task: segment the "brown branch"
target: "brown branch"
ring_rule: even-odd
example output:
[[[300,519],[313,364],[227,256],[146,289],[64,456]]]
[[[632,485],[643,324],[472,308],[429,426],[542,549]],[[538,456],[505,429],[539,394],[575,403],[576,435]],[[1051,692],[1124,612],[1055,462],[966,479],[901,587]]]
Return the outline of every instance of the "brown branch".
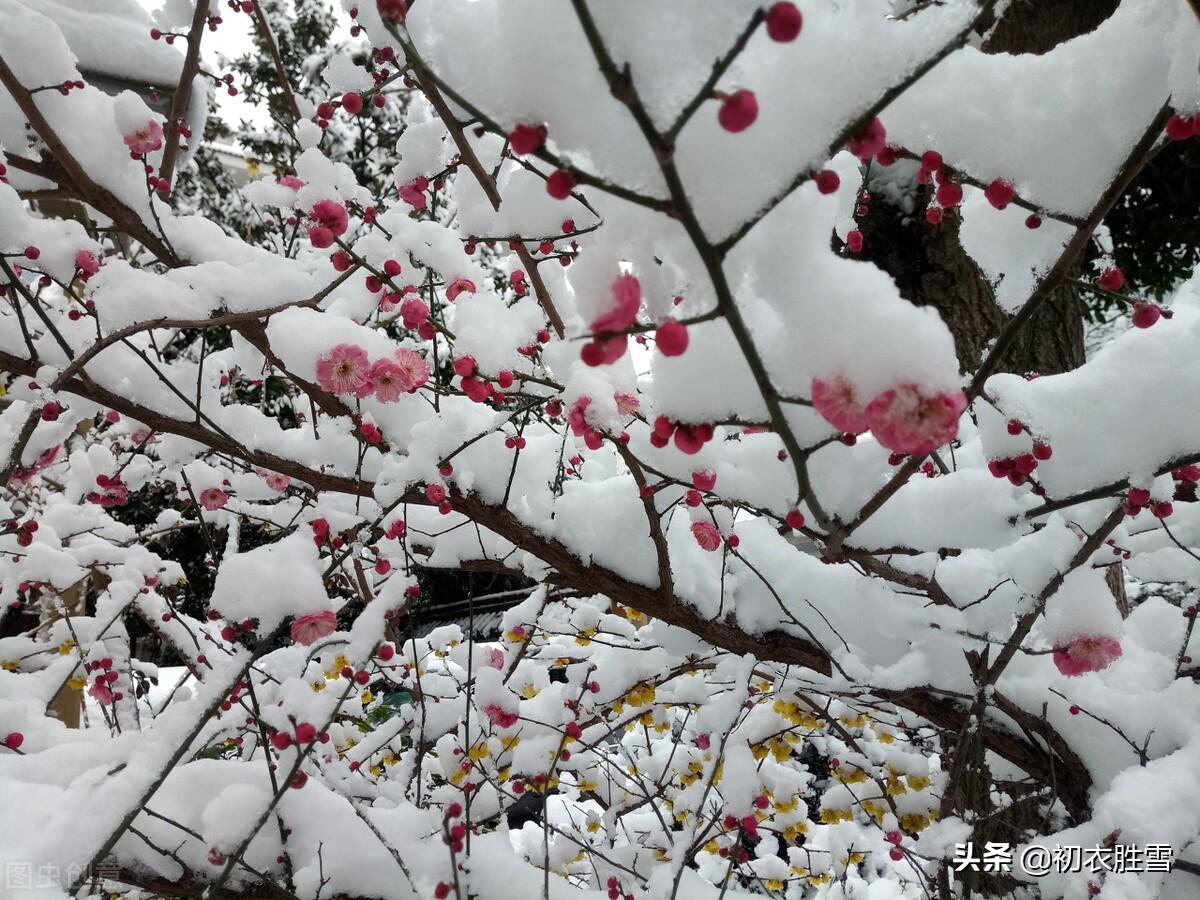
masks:
[[[81,885],[109,854],[118,841],[155,794],[167,777],[175,768],[225,699],[229,687],[241,680],[246,675],[256,656],[248,654],[244,664],[223,691],[215,691],[207,707],[177,744],[153,781],[129,806],[117,828],[113,830],[92,855],[88,863],[72,883],[69,893],[75,893]],[[271,646],[280,628],[276,632],[258,644],[262,653]]]
[[[1124,492],[1132,486],[1128,479],[1121,479],[1059,499],[1047,501],[1026,511],[1023,515],[1026,519],[1036,518],[1072,506]],[[1200,464],[1200,452],[1178,457],[1159,467],[1154,473],[1155,477],[1166,474],[1182,466]]]
[[[436,82],[410,43],[400,40],[406,55],[406,61],[415,73],[418,84],[445,125],[459,151],[460,158],[472,173],[485,193],[494,210],[498,210],[502,201],[495,181],[483,166],[473,148],[467,139],[461,124],[450,108]]]
[[[63,372],[59,379],[68,380],[77,374],[103,350],[140,332],[164,328],[194,328],[198,329],[254,322],[293,307],[313,307],[345,279],[345,274],[312,297],[299,301],[294,301],[263,309],[239,313],[228,313],[204,319],[179,319],[166,317],[138,322],[112,332],[97,341],[77,356]]]
[[[185,878],[171,879],[121,866],[100,864],[95,874],[117,883],[133,886],[165,897],[206,898],[213,900],[278,900],[292,895],[278,887],[266,882],[260,885],[250,884],[237,889],[223,888],[215,892],[211,892],[212,882],[201,879],[194,872],[186,872]],[[331,900],[378,900],[378,898],[352,897],[345,895],[338,895]]]
[[[266,46],[276,71],[276,76],[294,121],[299,121],[301,116],[289,75],[282,59],[278,46],[260,3],[254,3],[252,10],[261,38]]]
[[[1015,206],[1037,214],[1043,218],[1052,219],[1078,228],[1084,222],[1079,217],[1059,212],[1052,212],[1025,198],[1015,192],[1010,203]],[[962,170],[944,163],[941,168],[952,177],[954,181],[971,185],[980,189],[986,189],[987,184]],[[896,150],[896,157],[912,160],[920,160],[918,155],[906,149]]]
[[[153,430],[192,439],[211,449],[231,456],[253,466],[261,466],[290,476],[317,489],[361,496],[370,496],[374,485],[353,478],[312,469],[288,459],[263,451],[249,449],[237,441],[219,434],[194,421],[178,419],[133,401],[126,396],[89,381],[74,378],[60,386],[61,390],[103,405],[144,424]],[[0,351],[0,369],[34,377],[39,364]]]
[[[191,96],[193,83],[199,69],[201,41],[206,27],[210,5],[209,0],[197,0],[190,29],[186,38],[188,46],[179,82],[173,95],[168,118],[163,155],[160,167],[159,176],[170,184],[173,180],[173,176],[180,145],[180,124],[187,111]]]
[[[650,535],[656,551],[658,565],[660,590],[664,593],[673,594],[674,588],[668,541],[663,531],[661,517],[656,507],[654,490],[648,483],[645,475],[637,459],[627,446],[618,439],[611,442],[627,466],[638,490],[645,512]]]
[[[1048,741],[1055,754],[1062,748],[1064,755],[1058,762],[1043,748],[1024,740],[1012,731],[984,718],[976,720],[987,748],[1043,783],[1057,785],[1061,799],[1077,821],[1087,820],[1089,807],[1088,794],[1092,782],[1085,766],[1079,763],[1072,769],[1064,765],[1064,761],[1078,759],[1048,724],[1001,698],[995,705],[1016,722]],[[915,713],[939,728],[954,732],[961,730],[968,707],[958,700],[939,696],[933,688],[923,687],[900,690],[873,689],[873,695]]]
[[[958,607],[933,577],[927,578],[918,574],[906,572],[893,566],[871,554],[849,554],[847,555],[868,572],[892,583],[925,593],[933,604],[954,608]]]
[[[31,408],[11,449],[8,463],[0,472],[0,489],[5,488],[14,472],[21,467],[21,457],[41,418],[41,411],[36,404],[31,404]]]
[[[548,289],[538,269],[538,265],[525,245],[520,239],[514,237],[513,246],[518,257],[527,272],[535,294],[558,338],[562,339],[565,335],[565,326],[561,316],[558,312]]]

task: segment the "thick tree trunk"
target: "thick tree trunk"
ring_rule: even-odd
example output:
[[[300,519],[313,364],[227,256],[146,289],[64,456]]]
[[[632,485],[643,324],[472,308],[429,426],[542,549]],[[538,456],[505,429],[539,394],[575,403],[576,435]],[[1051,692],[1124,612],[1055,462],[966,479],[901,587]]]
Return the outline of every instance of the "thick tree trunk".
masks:
[[[1011,0],[998,23],[992,26],[982,49],[988,53],[1034,54],[1046,53],[1067,40],[1091,32],[1111,16],[1119,6],[1119,0]]]

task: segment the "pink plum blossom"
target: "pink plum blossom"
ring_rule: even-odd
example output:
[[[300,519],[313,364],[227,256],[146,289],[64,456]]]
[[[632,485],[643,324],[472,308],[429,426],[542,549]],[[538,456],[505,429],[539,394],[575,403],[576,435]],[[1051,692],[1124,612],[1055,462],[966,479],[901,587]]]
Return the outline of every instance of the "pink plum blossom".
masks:
[[[419,353],[410,349],[403,348],[395,352],[396,365],[405,373],[407,381],[407,391],[412,392],[427,384],[431,374],[431,368],[427,360]]]
[[[694,537],[701,548],[707,551],[716,551],[721,545],[722,541],[720,533],[716,527],[710,522],[697,521],[692,523],[691,530]]]
[[[634,394],[623,392],[619,392],[613,395],[618,411],[621,415],[626,416],[632,415],[638,411],[640,407],[640,399]]]
[[[399,197],[407,204],[419,211],[425,209],[428,204],[428,199],[425,193],[429,185],[428,179],[423,176],[420,176],[398,187]]]
[[[106,705],[111,705],[114,701],[114,694],[106,682],[102,680],[96,680],[88,690],[88,694],[100,703]]]
[[[472,280],[462,276],[459,276],[452,279],[446,289],[446,294],[447,300],[453,302],[461,293],[475,293],[477,289],[475,284]]]
[[[290,486],[291,480],[289,476],[269,470],[261,468],[256,468],[256,472],[272,490],[279,492],[286,490]]]
[[[1074,676],[1105,669],[1123,654],[1120,642],[1109,636],[1085,635],[1074,639],[1070,643],[1055,649],[1053,653],[1054,664],[1063,675]]]
[[[348,227],[348,214],[343,204],[331,199],[325,199],[315,203],[310,212],[310,217],[316,224],[329,230],[335,237],[344,234]]]
[[[811,386],[813,407],[832,425],[840,431],[847,433],[860,434],[867,431],[869,427],[865,407],[860,398],[856,396],[853,385],[843,376],[838,376],[828,381],[814,378]]]
[[[10,476],[10,483],[27,483],[38,473],[54,463],[59,455],[62,445],[54,445],[43,452],[35,462],[28,468],[15,467]]]
[[[612,285],[614,304],[611,309],[592,322],[592,330],[598,333],[608,333],[624,331],[634,323],[641,303],[641,292],[640,283],[636,277],[630,274],[622,274],[615,279]]]
[[[501,728],[509,728],[516,724],[519,719],[519,713],[506,710],[497,704],[487,704],[482,709],[483,712],[494,726]]]
[[[89,250],[78,250],[75,256],[75,267],[85,279],[90,277],[98,272],[100,267],[100,263],[95,253]]]
[[[330,609],[305,615],[296,618],[291,625],[291,636],[294,641],[309,647],[318,640],[333,633],[336,628],[336,615]]]
[[[146,155],[159,149],[163,146],[164,133],[161,125],[157,120],[151,119],[144,126],[129,134],[124,135],[124,141],[131,153],[140,156]]]
[[[414,294],[409,294],[404,297],[400,305],[401,317],[405,328],[415,329],[428,320],[430,312],[428,305],[419,297]]]
[[[104,507],[110,507],[123,506],[128,502],[129,496],[128,488],[123,484],[119,476],[108,476],[100,473],[95,479],[98,490],[89,492],[86,498],[89,502]]]
[[[880,394],[867,405],[866,415],[872,432],[882,446],[899,453],[923,455],[952,440],[957,434],[959,419],[968,402],[962,391],[944,392],[931,395],[923,393],[916,385],[906,384]]]
[[[370,371],[370,379],[374,387],[375,398],[386,403],[395,402],[399,400],[401,396],[410,390],[410,381],[408,373],[395,361],[388,359],[380,359],[373,364]]]
[[[220,488],[216,487],[211,487],[202,491],[199,496],[199,501],[202,507],[209,511],[215,511],[224,507],[228,501],[228,494]]]
[[[360,346],[349,344],[340,344],[333,347],[329,352],[318,359],[316,367],[316,375],[319,386],[330,393],[363,396],[370,392],[370,362],[366,351]]]

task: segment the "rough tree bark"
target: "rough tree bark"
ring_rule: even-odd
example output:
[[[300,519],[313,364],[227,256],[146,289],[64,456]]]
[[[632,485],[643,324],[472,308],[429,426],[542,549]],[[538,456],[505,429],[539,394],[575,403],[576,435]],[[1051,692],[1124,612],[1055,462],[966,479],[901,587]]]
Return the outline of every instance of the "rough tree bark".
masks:
[[[921,211],[927,205],[929,188],[918,186],[914,180],[908,193],[916,200],[913,211],[907,211],[889,201],[886,194],[875,195],[861,225],[865,238],[864,255],[893,276],[904,296],[916,305],[935,307],[953,334],[963,371],[975,368],[986,345],[997,335],[1008,317],[996,305],[993,287],[974,261],[964,251],[959,240],[959,217],[951,210],[938,226],[926,224]],[[1119,0],[1012,0],[982,44],[986,53],[1043,54],[1064,42],[1095,29],[1116,10]],[[1072,370],[1083,363],[1083,303],[1073,285],[1063,285],[1040,310],[1004,358],[1001,368],[1009,372],[1051,374]]]

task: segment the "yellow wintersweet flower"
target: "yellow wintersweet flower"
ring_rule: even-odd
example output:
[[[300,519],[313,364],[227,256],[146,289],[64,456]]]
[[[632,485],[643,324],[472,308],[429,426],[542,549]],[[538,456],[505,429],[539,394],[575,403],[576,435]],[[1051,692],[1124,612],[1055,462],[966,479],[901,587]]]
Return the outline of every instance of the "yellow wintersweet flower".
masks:
[[[927,828],[931,824],[928,816],[918,813],[909,813],[899,817],[899,823],[902,830],[911,833],[917,833]]]
[[[881,824],[886,812],[883,806],[869,801],[863,801],[862,806],[863,810],[874,820]]]
[[[802,821],[794,824],[785,829],[783,833],[784,839],[789,842],[794,842],[799,840],[800,836],[807,834],[809,829],[807,823]]]
[[[652,685],[637,685],[627,693],[627,699],[630,704],[636,706],[645,706],[654,703],[656,696],[656,688]]]
[[[831,825],[844,821],[853,821],[853,814],[851,810],[847,809],[826,808],[821,810],[819,814],[820,821],[824,824]]]

